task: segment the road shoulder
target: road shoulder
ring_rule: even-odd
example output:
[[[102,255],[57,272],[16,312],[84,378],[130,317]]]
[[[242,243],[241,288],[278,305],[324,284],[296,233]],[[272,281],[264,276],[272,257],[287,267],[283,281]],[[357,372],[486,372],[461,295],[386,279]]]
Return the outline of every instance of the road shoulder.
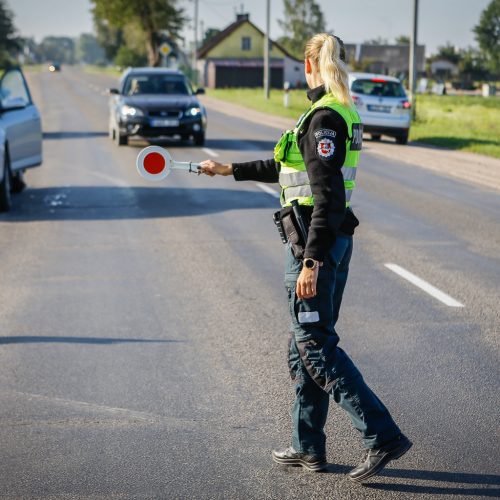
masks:
[[[440,175],[460,180],[464,182],[488,188],[500,192],[500,160],[477,154],[443,149],[414,142],[404,146],[395,144],[391,142],[376,142],[366,141],[364,147],[367,152],[393,160],[400,161],[406,164],[423,168],[435,172]],[[294,120],[257,111],[243,106],[205,95],[200,99],[207,108],[227,115],[236,116],[255,123],[262,124],[281,130],[292,128],[295,124]]]

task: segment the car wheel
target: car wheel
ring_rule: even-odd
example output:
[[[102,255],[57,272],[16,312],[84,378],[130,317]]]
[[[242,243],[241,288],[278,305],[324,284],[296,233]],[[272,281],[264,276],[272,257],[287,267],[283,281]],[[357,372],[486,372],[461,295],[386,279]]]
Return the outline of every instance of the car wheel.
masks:
[[[371,134],[371,140],[374,141],[380,141],[381,139],[381,134]]]
[[[14,174],[12,174],[11,181],[11,192],[14,193],[20,193],[26,188],[26,184],[24,180],[24,177],[23,172],[19,171]]]
[[[396,142],[397,144],[406,145],[408,142],[408,132],[406,132],[398,136],[396,136]]]
[[[199,134],[197,134],[193,136],[195,146],[203,146],[205,143],[205,134],[203,133]]]
[[[0,183],[0,212],[6,212],[10,210],[11,206],[11,187],[10,180],[11,178],[9,165],[8,160],[6,154],[3,167],[3,177]]]
[[[127,145],[128,143],[128,136],[126,135],[121,134],[119,131],[119,130],[114,129],[115,139],[118,146]]]

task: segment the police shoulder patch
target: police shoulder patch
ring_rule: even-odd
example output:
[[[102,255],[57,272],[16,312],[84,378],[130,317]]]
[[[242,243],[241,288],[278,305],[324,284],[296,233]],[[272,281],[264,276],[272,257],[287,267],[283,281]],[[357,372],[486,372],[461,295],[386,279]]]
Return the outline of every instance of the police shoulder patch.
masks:
[[[335,130],[327,129],[319,129],[314,132],[314,135],[317,140],[318,139],[321,137],[336,137],[336,132]]]
[[[317,147],[317,153],[320,158],[327,160],[332,158],[334,154],[335,150],[335,145],[333,139],[336,135],[336,131],[325,129],[320,129],[314,133],[316,139]]]

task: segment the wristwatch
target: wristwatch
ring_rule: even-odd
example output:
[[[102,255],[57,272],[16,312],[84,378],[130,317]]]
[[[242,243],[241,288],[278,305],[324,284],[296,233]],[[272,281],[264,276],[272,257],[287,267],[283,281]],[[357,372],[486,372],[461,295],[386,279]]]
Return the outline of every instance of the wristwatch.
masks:
[[[309,269],[317,269],[315,268],[320,267],[324,264],[323,263],[314,259],[310,258],[305,258],[303,261],[304,266]]]

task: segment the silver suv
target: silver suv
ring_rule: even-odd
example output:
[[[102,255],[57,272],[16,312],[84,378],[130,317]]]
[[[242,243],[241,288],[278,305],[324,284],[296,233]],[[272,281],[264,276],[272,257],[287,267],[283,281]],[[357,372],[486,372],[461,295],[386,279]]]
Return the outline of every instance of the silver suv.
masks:
[[[367,73],[350,73],[349,78],[349,83],[351,94],[363,124],[364,132],[370,133],[373,140],[379,140],[382,135],[387,135],[395,138],[398,144],[407,144],[411,120],[411,105],[400,81],[396,78],[382,75]]]
[[[24,189],[23,173],[26,169],[40,165],[42,161],[42,138],[40,114],[31,97],[27,84],[20,68],[12,68],[5,71],[0,80],[0,212],[9,210],[11,206],[11,193],[17,193]]]

